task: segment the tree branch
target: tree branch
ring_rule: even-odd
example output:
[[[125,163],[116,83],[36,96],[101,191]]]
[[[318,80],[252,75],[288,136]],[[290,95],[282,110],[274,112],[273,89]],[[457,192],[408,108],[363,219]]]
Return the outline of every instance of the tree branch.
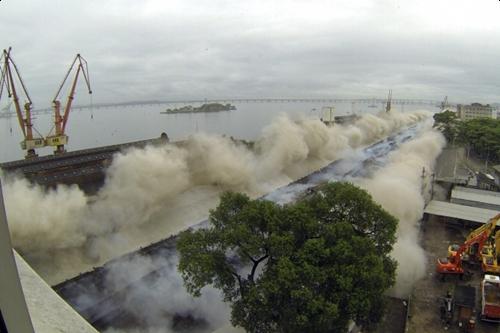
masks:
[[[232,275],[237,278],[238,281],[240,294],[243,299],[245,291],[244,289],[244,285],[240,275],[238,274],[228,267],[229,268],[227,268],[231,275]]]
[[[249,281],[254,282],[254,275],[257,267],[260,263],[261,262],[269,257],[269,255],[267,251],[266,250],[266,255],[254,261],[254,264],[252,268],[251,272],[249,276]]]
[[[245,250],[244,249],[240,242],[235,243],[237,244],[244,255],[247,256],[255,265],[256,260]]]

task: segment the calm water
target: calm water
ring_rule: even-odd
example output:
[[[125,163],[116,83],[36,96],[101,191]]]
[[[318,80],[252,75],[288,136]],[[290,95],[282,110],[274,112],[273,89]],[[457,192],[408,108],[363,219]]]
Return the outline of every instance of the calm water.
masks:
[[[321,110],[326,106],[319,103],[244,103],[236,104],[237,110],[226,112],[199,114],[174,114],[170,115],[160,114],[164,109],[179,107],[178,105],[102,108],[98,108],[72,111],[67,126],[67,133],[70,139],[66,150],[74,150],[121,143],[158,137],[162,132],[166,132],[173,141],[183,139],[196,132],[202,132],[224,134],[238,138],[250,140],[258,137],[262,129],[280,114],[285,113],[293,117],[301,116],[318,118],[324,116]],[[17,118],[0,118],[0,162],[10,161],[23,158],[24,154],[19,145],[22,137]],[[335,106],[335,115],[371,113],[379,112],[384,107],[381,103],[375,107],[371,107],[367,104],[340,103]],[[34,123],[39,132],[46,136],[52,126],[52,116],[48,114],[35,116]],[[407,111],[419,109],[438,110],[431,107],[408,105],[393,107],[399,111]],[[40,156],[51,154],[51,148],[45,148],[37,151]]]

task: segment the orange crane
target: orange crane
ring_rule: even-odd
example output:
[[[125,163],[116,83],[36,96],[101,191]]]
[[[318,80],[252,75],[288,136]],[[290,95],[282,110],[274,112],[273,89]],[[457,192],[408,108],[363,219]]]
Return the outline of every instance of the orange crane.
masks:
[[[12,98],[15,108],[17,116],[23,135],[24,140],[20,142],[22,150],[27,150],[26,158],[32,158],[37,157],[35,150],[37,148],[45,147],[45,142],[39,133],[40,137],[36,137],[32,134],[34,129],[31,116],[32,102],[25,85],[21,77],[17,67],[11,57],[11,47],[7,50],[3,50],[2,59],[3,57],[0,84],[0,99],[5,86],[9,98]],[[24,105],[24,114],[21,107],[15,83],[16,81],[15,77],[20,84],[23,92],[27,101]]]
[[[88,93],[92,95],[89,78],[87,61],[79,54],[77,54],[62,82],[53,100],[54,114],[54,125],[55,133],[51,135],[51,132],[46,138],[46,145],[56,147],[53,154],[61,154],[65,152],[64,145],[68,143],[68,137],[65,132],[66,126],[74,97],[77,83],[78,82],[79,74],[82,73],[88,89]],[[69,92],[66,105],[64,109],[64,113],[61,117],[61,101],[58,99],[66,81],[75,67],[77,69]]]
[[[500,218],[500,214],[498,214],[489,220],[486,224],[475,230],[469,235],[464,243],[455,251],[450,251],[451,254],[446,258],[439,258],[437,262],[436,269],[437,273],[444,274],[457,274],[461,276],[465,273],[462,265],[463,257],[466,251],[477,258],[473,258],[481,261],[483,249],[490,236],[495,229],[497,223]],[[468,251],[473,247],[474,251]]]

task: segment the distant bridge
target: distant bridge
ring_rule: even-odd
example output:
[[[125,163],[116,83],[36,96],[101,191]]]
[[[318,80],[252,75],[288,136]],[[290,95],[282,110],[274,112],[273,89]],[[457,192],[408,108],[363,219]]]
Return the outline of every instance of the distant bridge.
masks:
[[[150,100],[107,103],[98,103],[83,105],[76,105],[71,108],[75,110],[108,108],[123,107],[145,106],[181,104],[226,103],[236,104],[247,103],[323,103],[327,104],[346,103],[362,103],[374,105],[387,103],[387,99],[383,98],[220,98],[218,99],[197,99],[175,100]],[[442,101],[423,99],[392,99],[392,104],[397,105],[417,105],[439,107],[442,105]],[[45,108],[32,110],[32,114],[44,114],[53,112],[52,108]],[[1,112],[0,117],[6,117],[15,116],[15,112]],[[450,106],[454,106],[454,104],[447,103]]]

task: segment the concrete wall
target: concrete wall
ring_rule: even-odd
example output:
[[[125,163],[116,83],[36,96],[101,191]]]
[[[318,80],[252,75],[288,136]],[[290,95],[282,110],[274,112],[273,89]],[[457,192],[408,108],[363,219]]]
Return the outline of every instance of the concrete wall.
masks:
[[[30,317],[28,311],[20,281],[16,264],[14,258],[5,211],[3,196],[0,182],[0,310],[6,325],[8,333],[30,333],[34,332]]]

